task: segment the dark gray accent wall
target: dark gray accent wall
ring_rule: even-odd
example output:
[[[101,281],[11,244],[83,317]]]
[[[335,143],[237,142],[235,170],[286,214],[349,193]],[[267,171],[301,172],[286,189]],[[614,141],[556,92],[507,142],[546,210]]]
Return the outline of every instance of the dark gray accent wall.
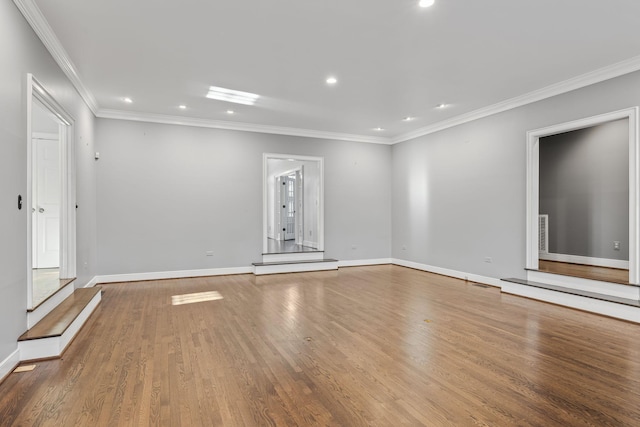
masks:
[[[541,138],[539,142],[539,213],[549,215],[549,252],[553,253],[610,259],[628,260],[629,252],[629,126],[628,119],[610,122],[587,128]],[[614,241],[620,241],[620,250],[614,250]]]

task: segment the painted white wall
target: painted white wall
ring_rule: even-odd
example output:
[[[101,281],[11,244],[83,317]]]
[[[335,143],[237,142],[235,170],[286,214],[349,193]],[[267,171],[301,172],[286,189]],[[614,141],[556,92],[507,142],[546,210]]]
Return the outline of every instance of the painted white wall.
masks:
[[[491,277],[525,277],[525,249],[526,131],[622,109],[640,104],[640,73],[636,72],[581,89],[395,145],[392,149],[392,165],[393,257],[429,265]],[[485,262],[485,257],[492,257],[492,263]]]
[[[98,213],[99,271],[100,275],[249,266],[262,258],[262,169],[263,153],[279,153],[325,157],[325,254],[340,260],[386,258],[390,256],[391,231],[390,192],[390,146],[254,133],[103,119],[97,119],[97,142],[101,156],[98,165]],[[206,251],[213,251],[213,256],[206,257]]]
[[[17,350],[17,339],[27,328],[26,318],[27,296],[27,269],[26,260],[27,210],[17,210],[17,196],[21,193],[24,199],[27,190],[26,79],[27,73],[32,73],[75,119],[76,166],[78,211],[77,216],[78,278],[75,286],[84,286],[95,274],[96,258],[95,209],[95,182],[93,156],[93,115],[12,2],[0,2],[0,55],[2,62],[0,69],[0,234],[2,241],[0,248],[0,266],[3,273],[3,279],[0,284],[0,363]]]

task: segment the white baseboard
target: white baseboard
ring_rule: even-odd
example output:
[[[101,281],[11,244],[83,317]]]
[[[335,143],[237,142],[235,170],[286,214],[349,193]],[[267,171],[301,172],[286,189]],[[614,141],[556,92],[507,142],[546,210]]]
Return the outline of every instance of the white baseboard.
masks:
[[[313,241],[303,240],[303,246],[314,248],[318,249],[317,248],[318,246],[317,242]]]
[[[105,283],[126,282],[168,279],[197,277],[201,277],[222,275],[249,274],[253,272],[253,267],[233,267],[231,268],[203,269],[193,270],[166,271],[160,272],[134,273],[125,274],[103,275],[96,276],[96,283]]]
[[[447,276],[479,283],[485,284],[496,287],[501,288],[502,286],[500,279],[484,276],[458,271],[414,262],[405,260],[392,258],[392,263],[398,265]]]
[[[20,353],[17,347],[16,350],[7,356],[0,364],[0,383],[13,371],[20,361]]]
[[[393,260],[390,258],[383,258],[381,259],[375,259],[353,260],[342,260],[338,261],[338,266],[341,267],[368,266],[371,265],[377,265],[392,264]]]
[[[543,260],[563,262],[597,266],[622,269],[629,269],[629,261],[625,260],[620,260],[599,258],[564,254],[548,253],[546,254],[539,254],[539,259]]]
[[[98,276],[94,276],[87,284],[85,284],[84,288],[88,288],[93,287],[97,284]]]

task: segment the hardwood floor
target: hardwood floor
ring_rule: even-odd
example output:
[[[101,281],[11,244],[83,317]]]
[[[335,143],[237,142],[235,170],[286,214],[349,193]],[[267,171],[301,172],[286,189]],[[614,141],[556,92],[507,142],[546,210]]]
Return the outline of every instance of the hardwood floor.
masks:
[[[103,285],[104,297],[97,311],[60,360],[41,362],[34,371],[10,375],[0,387],[0,424],[26,426],[113,426],[124,425],[224,426],[637,426],[640,418],[640,326],[612,319],[501,293],[497,288],[484,288],[462,281],[396,266],[342,268],[338,271],[262,276],[244,275]],[[172,306],[172,296],[217,291],[224,299]]]
[[[622,284],[629,284],[629,270],[570,263],[543,260],[539,260],[539,271],[596,280]]]

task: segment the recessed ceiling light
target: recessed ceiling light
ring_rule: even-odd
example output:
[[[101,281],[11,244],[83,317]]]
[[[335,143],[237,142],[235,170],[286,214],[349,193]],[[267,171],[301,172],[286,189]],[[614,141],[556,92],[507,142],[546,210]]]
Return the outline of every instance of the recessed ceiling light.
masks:
[[[384,131],[384,128],[378,127],[373,129],[376,131]]]
[[[435,108],[442,109],[444,108],[447,107],[447,104],[442,103],[435,106],[437,107]]]
[[[423,8],[429,7],[433,5],[435,2],[435,0],[420,0],[419,2],[419,6]]]
[[[123,101],[126,103],[131,103],[133,102],[131,98],[127,97],[123,98]]]
[[[405,116],[402,120],[406,122],[414,120],[414,117],[408,116],[406,118]]]
[[[187,108],[186,105],[179,105],[178,108],[183,110]]]
[[[326,79],[326,83],[332,85],[337,83],[337,78],[332,76],[331,76]]]
[[[256,94],[229,89],[214,86],[210,86],[208,94],[206,96],[207,98],[229,102],[237,103],[247,105],[254,105],[256,101],[260,96]]]
[[[230,115],[235,114],[235,111],[233,110],[227,110],[226,113]]]

